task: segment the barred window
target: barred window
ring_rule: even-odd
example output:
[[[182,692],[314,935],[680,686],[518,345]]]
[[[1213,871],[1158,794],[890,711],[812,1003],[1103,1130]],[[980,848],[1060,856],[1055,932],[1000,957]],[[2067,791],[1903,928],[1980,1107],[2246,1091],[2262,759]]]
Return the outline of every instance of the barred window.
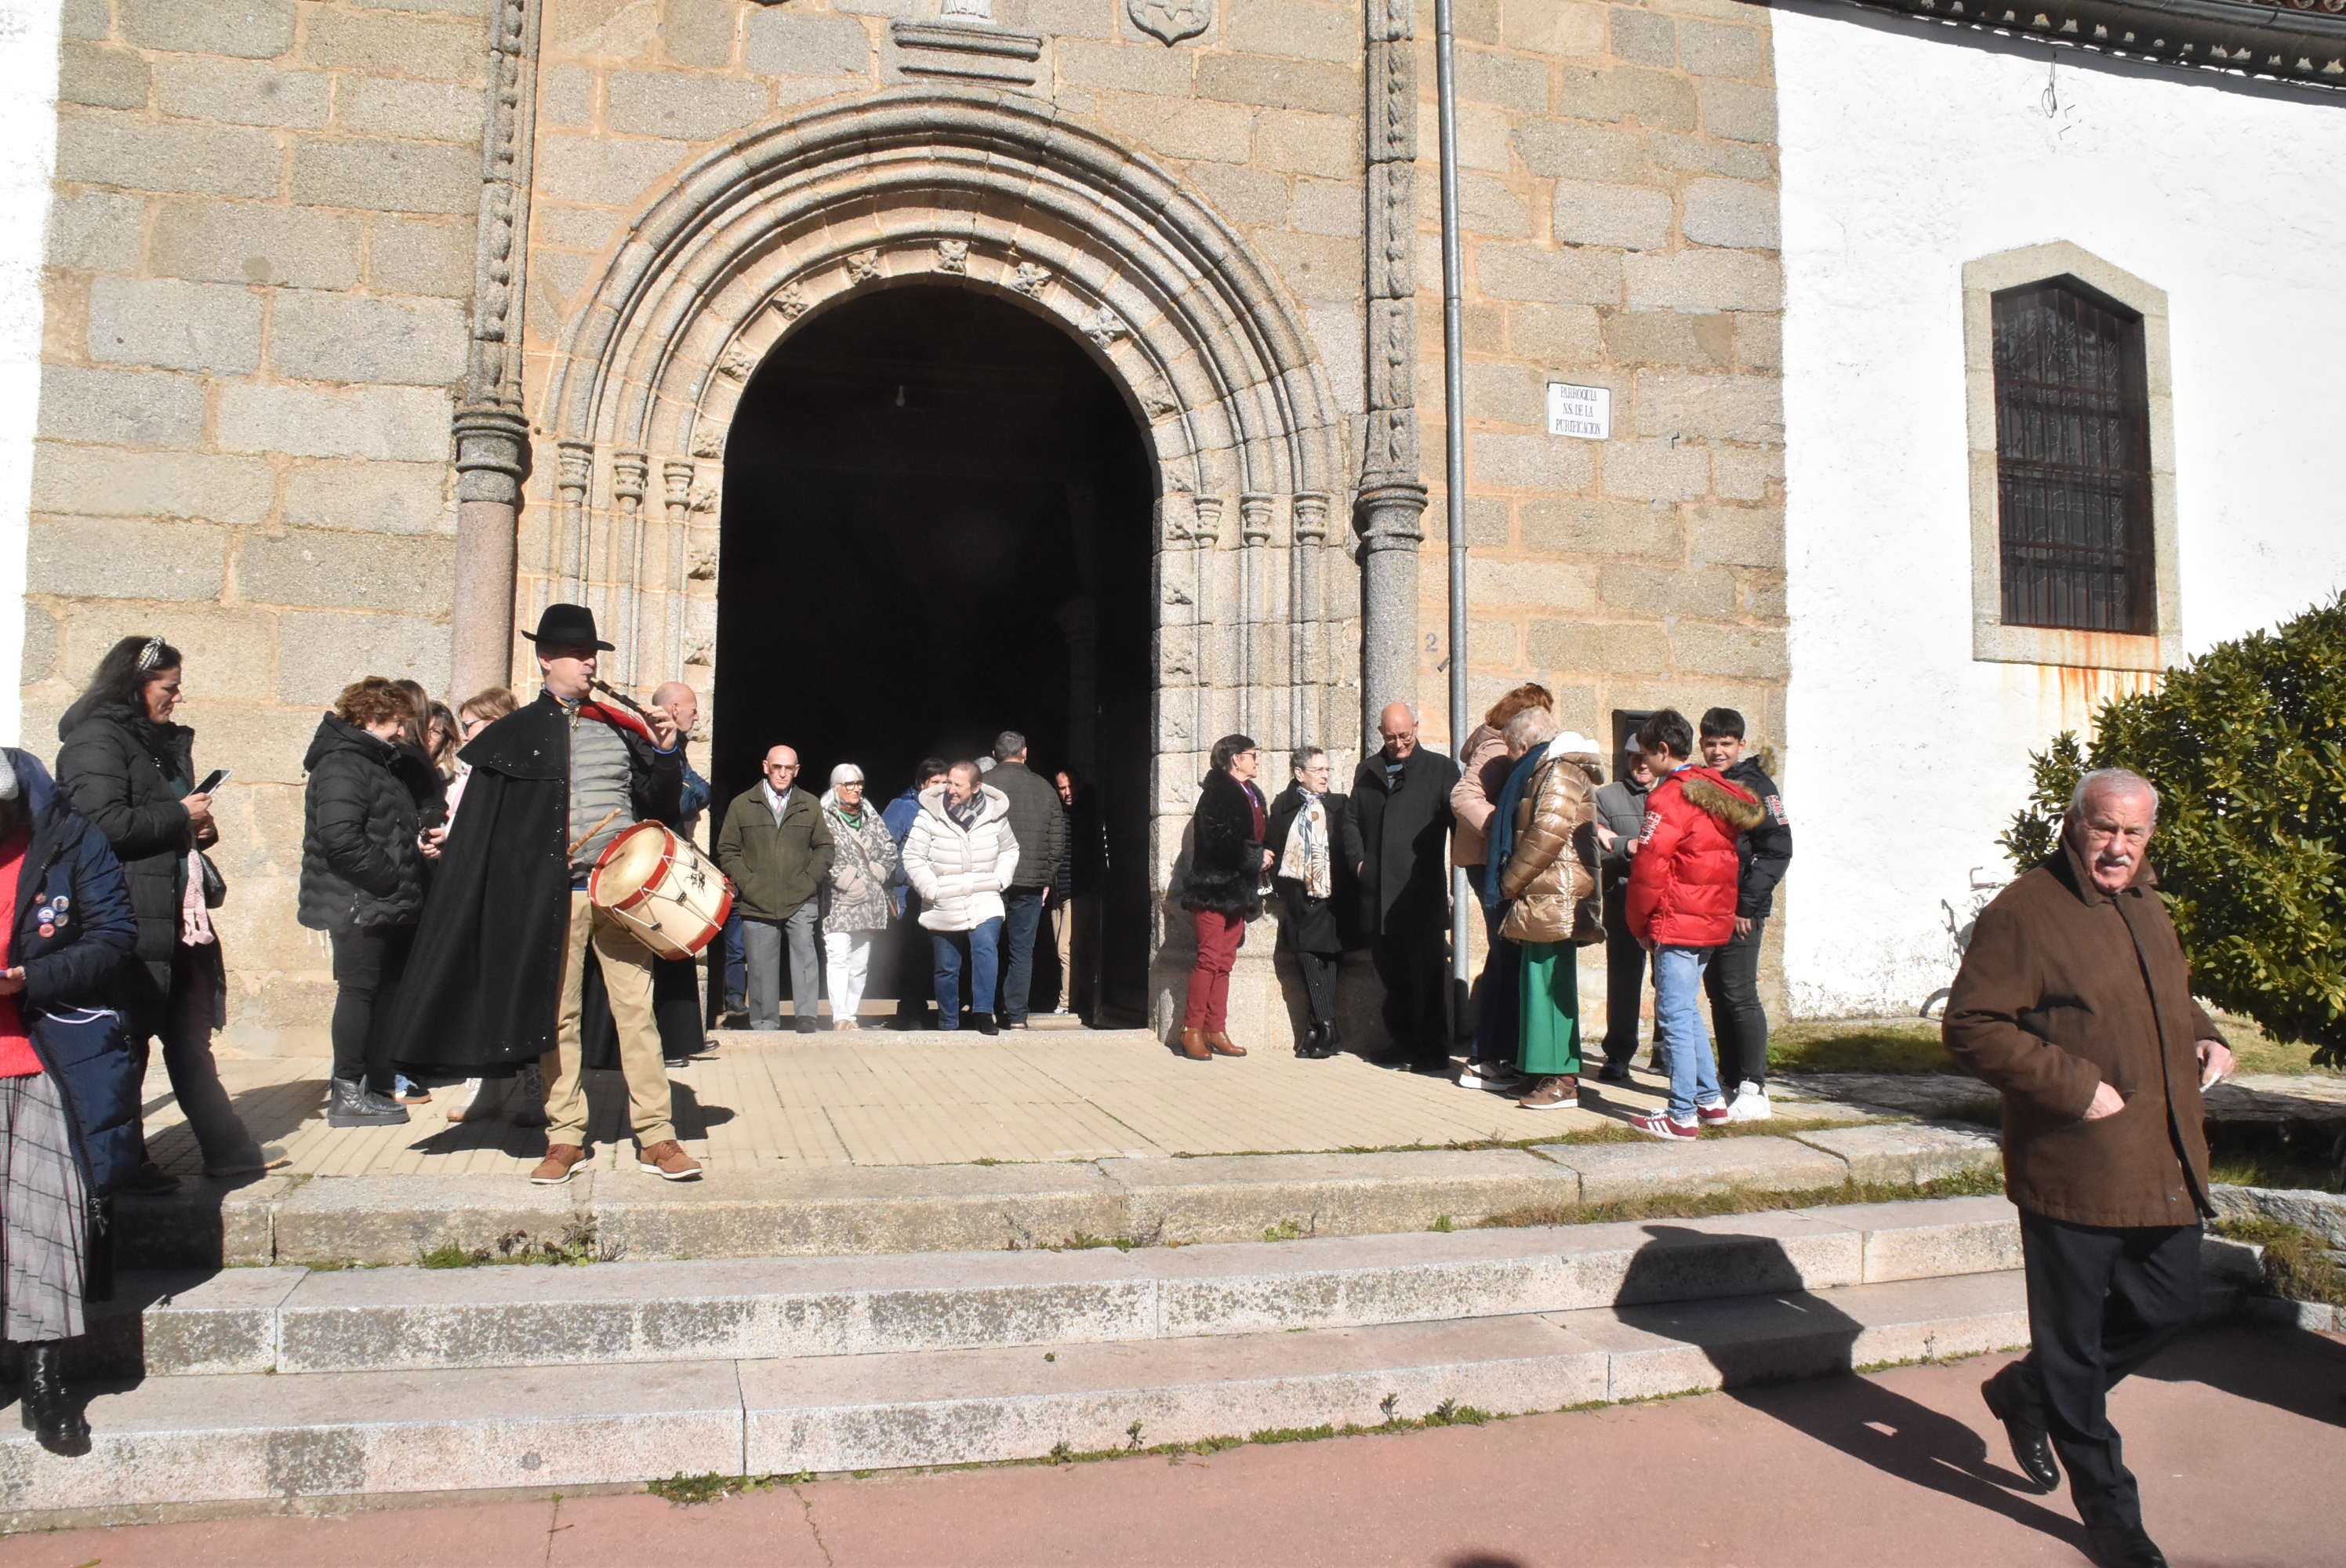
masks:
[[[2142,316],[2070,276],[2000,290],[1992,295],[2002,619],[2005,625],[2137,634],[2157,633],[2147,391]]]

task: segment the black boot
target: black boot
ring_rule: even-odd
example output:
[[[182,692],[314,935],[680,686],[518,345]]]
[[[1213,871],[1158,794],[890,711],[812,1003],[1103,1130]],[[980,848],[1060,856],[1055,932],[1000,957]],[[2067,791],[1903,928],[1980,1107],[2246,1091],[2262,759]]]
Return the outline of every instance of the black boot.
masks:
[[[63,1455],[76,1455],[88,1451],[90,1431],[86,1419],[69,1401],[63,1377],[58,1341],[28,1343],[22,1347],[22,1420],[44,1448]]]
[[[407,1109],[391,1098],[369,1090],[362,1080],[332,1079],[327,1119],[330,1126],[339,1128],[399,1125],[411,1120]]]
[[[987,1012],[973,1012],[968,1016],[969,1025],[981,1034],[992,1036],[998,1034],[999,1027],[994,1014]]]

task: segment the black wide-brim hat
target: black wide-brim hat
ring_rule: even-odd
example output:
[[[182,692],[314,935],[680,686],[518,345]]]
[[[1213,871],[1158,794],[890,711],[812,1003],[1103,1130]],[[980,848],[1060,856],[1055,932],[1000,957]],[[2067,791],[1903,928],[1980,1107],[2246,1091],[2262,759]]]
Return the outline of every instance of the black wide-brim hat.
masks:
[[[584,606],[557,603],[546,606],[536,632],[522,632],[522,636],[542,646],[565,647],[586,647],[600,650],[615,651],[615,645],[599,639],[592,610]]]

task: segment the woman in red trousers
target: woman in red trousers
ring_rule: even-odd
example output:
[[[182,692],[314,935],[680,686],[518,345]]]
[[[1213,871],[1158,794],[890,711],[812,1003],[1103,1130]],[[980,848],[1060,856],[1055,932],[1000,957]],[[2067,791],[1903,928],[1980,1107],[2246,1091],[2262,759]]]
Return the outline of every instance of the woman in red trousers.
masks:
[[[1253,781],[1260,763],[1255,741],[1235,733],[1217,741],[1194,814],[1190,860],[1181,902],[1192,913],[1198,956],[1189,979],[1180,1046],[1186,1059],[1203,1062],[1216,1055],[1244,1056],[1245,1050],[1230,1042],[1226,1032],[1229,977],[1248,921],[1260,914],[1262,881],[1271,858],[1265,845],[1268,820],[1265,801]]]

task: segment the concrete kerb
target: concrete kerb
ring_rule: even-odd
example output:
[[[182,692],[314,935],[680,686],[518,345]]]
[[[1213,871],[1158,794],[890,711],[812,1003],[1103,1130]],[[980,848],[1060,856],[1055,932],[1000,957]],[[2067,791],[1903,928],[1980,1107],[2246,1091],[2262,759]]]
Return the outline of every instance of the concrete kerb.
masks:
[[[1964,1128],[1864,1126],[1778,1136],[1713,1138],[1692,1144],[1563,1144],[1518,1148],[1261,1155],[1025,1164],[716,1171],[699,1183],[669,1185],[622,1172],[583,1173],[565,1187],[537,1188],[507,1177],[422,1176],[268,1178],[234,1187],[202,1182],[166,1199],[123,1199],[118,1210],[122,1258],[129,1268],[405,1265],[441,1247],[487,1253],[561,1247],[603,1258],[806,1257],[1198,1243],[1420,1231],[1445,1224],[1464,1227],[1511,1211],[1568,1212],[1576,1207],[1739,1191],[1778,1196],[1826,1191],[1851,1182],[1923,1182],[1994,1166],[1994,1140]]]

